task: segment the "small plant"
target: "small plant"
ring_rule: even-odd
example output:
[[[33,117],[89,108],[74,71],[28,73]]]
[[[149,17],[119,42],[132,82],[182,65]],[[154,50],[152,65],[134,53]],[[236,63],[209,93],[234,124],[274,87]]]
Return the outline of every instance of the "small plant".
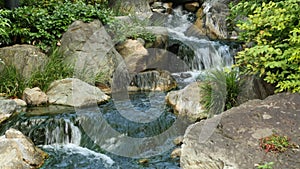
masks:
[[[260,144],[259,144],[262,149],[266,151],[264,152],[283,152],[287,150],[289,148],[293,146],[294,145],[290,143],[290,139],[286,136],[282,136],[275,134],[271,134],[273,135],[263,138],[260,139]]]
[[[257,165],[257,168],[260,169],[272,169],[274,164],[274,162],[269,162],[261,165]]]
[[[239,77],[237,71],[234,70],[230,71],[223,71],[217,70],[209,73],[208,76],[204,77],[203,83],[200,85],[201,91],[201,96],[200,103],[203,105],[207,112],[220,113],[225,110],[227,110],[235,106],[237,106],[237,97],[240,91],[239,84]],[[225,103],[224,105],[222,104]]]
[[[1,70],[0,83],[0,93],[6,93],[6,96],[11,97],[21,97],[26,85],[25,82],[24,78],[21,75],[17,70],[15,66],[9,65],[4,65],[4,67],[2,71]]]
[[[37,70],[39,71],[34,72],[27,83],[28,88],[29,87],[40,87],[42,91],[46,91],[51,83],[56,80],[58,80],[73,76],[74,69],[71,65],[64,63],[63,58],[58,51],[58,48],[57,48],[53,50],[53,51],[50,55],[48,61],[42,70]]]

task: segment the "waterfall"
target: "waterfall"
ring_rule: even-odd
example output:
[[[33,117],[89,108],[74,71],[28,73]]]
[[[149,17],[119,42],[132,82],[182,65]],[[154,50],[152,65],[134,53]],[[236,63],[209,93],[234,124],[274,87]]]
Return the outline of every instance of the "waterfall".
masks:
[[[78,127],[73,124],[69,119],[55,119],[58,120],[53,123],[57,123],[56,124],[54,128],[51,128],[50,126],[45,129],[45,144],[49,145],[50,144],[67,144],[72,143],[70,144],[80,145],[81,137],[81,133]]]
[[[229,46],[216,41],[211,41],[207,39],[203,38],[199,38],[194,36],[186,36],[186,32],[188,28],[192,26],[192,24],[189,20],[191,14],[187,13],[183,13],[179,7],[178,9],[174,10],[174,14],[169,16],[168,22],[166,26],[167,26],[169,34],[171,40],[175,40],[180,42],[189,48],[194,52],[194,56],[191,56],[191,52],[183,53],[182,59],[187,63],[191,71],[198,71],[216,68],[231,66],[233,63],[233,58],[230,53],[230,49]]]

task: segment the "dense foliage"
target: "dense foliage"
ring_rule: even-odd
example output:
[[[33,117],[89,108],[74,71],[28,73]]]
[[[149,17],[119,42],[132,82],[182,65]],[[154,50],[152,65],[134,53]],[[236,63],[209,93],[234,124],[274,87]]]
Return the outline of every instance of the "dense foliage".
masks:
[[[33,4],[29,6],[24,6],[17,8],[13,10],[0,10],[0,23],[1,27],[0,32],[0,40],[3,44],[1,45],[9,45],[17,43],[22,43],[33,44],[38,46],[45,50],[47,46],[50,46],[58,41],[71,23],[76,20],[80,20],[87,22],[97,19],[101,20],[105,24],[111,22],[113,19],[113,15],[112,11],[106,8],[103,4],[99,4],[94,2],[88,1],[89,3],[78,0],[73,2],[71,1],[58,1],[51,0],[47,1],[31,1],[27,2]]]
[[[294,92],[300,92],[300,24],[299,20],[300,6],[300,0],[281,0],[273,1],[259,0],[261,1],[252,0],[250,1],[242,1],[234,6],[232,8],[233,16],[239,19],[237,26],[240,30],[240,40],[246,42],[248,47],[236,55],[236,64],[244,73],[257,74],[264,78],[268,83],[276,85],[277,89],[277,92],[287,91]]]

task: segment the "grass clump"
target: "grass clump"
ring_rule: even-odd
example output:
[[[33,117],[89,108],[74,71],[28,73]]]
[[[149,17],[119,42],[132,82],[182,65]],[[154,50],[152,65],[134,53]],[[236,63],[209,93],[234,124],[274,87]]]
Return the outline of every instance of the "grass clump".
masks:
[[[40,87],[42,91],[46,91],[51,83],[56,80],[58,80],[73,76],[74,69],[70,64],[66,64],[63,59],[64,59],[60,53],[58,51],[59,47],[53,50],[53,51],[50,55],[48,59],[49,59],[45,66],[43,70],[34,72],[30,78],[27,84],[30,87]]]
[[[0,93],[5,93],[7,97],[16,97],[21,98],[24,90],[27,87],[31,88],[38,87],[45,91],[47,90],[49,86],[53,81],[62,79],[73,76],[73,67],[70,65],[64,63],[62,56],[58,52],[58,47],[50,54],[47,62],[42,70],[37,70],[28,78],[24,78],[21,74],[16,68],[15,66],[11,65],[7,65],[3,64],[3,68],[1,72],[0,81]]]
[[[21,97],[24,90],[26,86],[26,83],[24,79],[21,75],[17,70],[15,66],[9,65],[4,65],[2,72],[1,70],[0,83],[0,93],[4,93],[9,97]]]
[[[240,91],[239,82],[239,77],[237,71],[234,70],[230,71],[215,70],[210,72],[209,73],[204,79],[203,82],[200,86],[201,90],[201,96],[200,103],[205,107],[206,111],[214,114],[218,114],[235,106],[237,106],[237,97]]]

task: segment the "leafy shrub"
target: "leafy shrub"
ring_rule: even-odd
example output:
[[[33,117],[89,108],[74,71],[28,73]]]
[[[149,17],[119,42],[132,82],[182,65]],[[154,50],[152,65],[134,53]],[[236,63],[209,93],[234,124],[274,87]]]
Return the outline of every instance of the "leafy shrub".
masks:
[[[293,92],[300,92],[300,24],[299,20],[300,6],[300,0],[287,0],[283,1],[265,3],[263,2],[261,6],[256,5],[252,6],[253,14],[248,16],[247,20],[241,22],[238,26],[241,30],[240,39],[248,43],[254,43],[253,47],[246,48],[244,51],[239,52],[236,58],[236,65],[239,66],[244,73],[253,74],[259,74],[268,83],[276,85],[277,89],[276,92],[288,91]]]
[[[209,74],[205,78],[200,86],[201,90],[201,94],[200,103],[203,105],[207,112],[210,112],[216,114],[220,113],[231,108],[235,106],[237,106],[237,97],[240,91],[239,84],[239,77],[237,71],[233,70],[231,71],[227,71],[216,70],[209,72]]]
[[[49,46],[58,41],[71,23],[76,20],[81,20],[85,22],[89,22],[95,19],[98,19],[102,21],[102,23],[106,24],[112,21],[113,14],[111,10],[104,8],[102,4],[97,4],[91,5],[79,0],[73,3],[70,1],[57,1],[52,0],[48,1],[41,1],[44,3],[37,2],[32,6],[25,6],[17,8],[11,11],[7,10],[4,14],[0,15],[10,21],[11,25],[11,28],[4,28],[5,32],[9,35],[9,38],[5,37],[0,37],[0,40],[6,42],[6,44],[22,43],[33,44],[38,46],[45,50]]]
[[[7,18],[5,18],[5,17],[9,11],[7,10],[0,9],[0,40],[3,40],[0,43],[1,46],[1,43],[7,43],[10,41],[6,41],[9,39],[9,34],[7,30],[10,28],[10,24],[11,24],[10,20]]]

